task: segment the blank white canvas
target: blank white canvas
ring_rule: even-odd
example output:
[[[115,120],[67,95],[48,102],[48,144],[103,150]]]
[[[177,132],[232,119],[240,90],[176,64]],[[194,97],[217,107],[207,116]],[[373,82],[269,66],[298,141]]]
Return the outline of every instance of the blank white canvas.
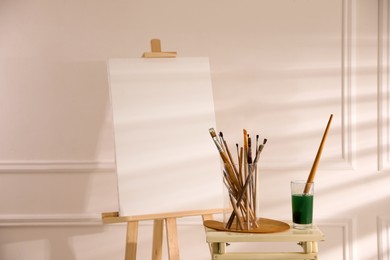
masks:
[[[129,216],[177,212],[191,210],[202,210],[222,207],[222,180],[218,153],[208,131],[210,127],[215,127],[215,118],[209,62],[207,58],[174,58],[152,59],[140,58],[136,59],[113,59],[109,60],[108,68],[114,127],[120,212],[120,216]]]

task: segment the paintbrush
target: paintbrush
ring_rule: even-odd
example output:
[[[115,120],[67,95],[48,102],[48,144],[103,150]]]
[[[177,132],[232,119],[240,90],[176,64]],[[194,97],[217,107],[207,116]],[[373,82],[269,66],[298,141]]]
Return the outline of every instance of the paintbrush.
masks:
[[[248,175],[245,182],[244,186],[241,191],[238,197],[237,202],[237,206],[241,203],[248,188],[250,183],[250,180],[252,176],[254,171],[252,169]],[[231,225],[234,218],[234,213],[233,211],[228,221],[228,227],[229,229]],[[248,208],[247,210],[249,211]]]
[[[260,157],[260,155],[264,147],[267,142],[267,139],[264,139],[262,144],[260,144],[258,148],[255,156],[254,162],[256,165]]]
[[[320,159],[324,145],[330,126],[333,116],[333,114],[331,114],[324,133],[322,139],[316,156],[314,161],[309,175],[305,186],[304,193],[305,194],[309,193],[311,187],[311,183],[313,183],[316,172]]]
[[[248,141],[248,164],[251,164],[252,162],[252,141],[250,136],[249,135],[248,133],[248,139],[247,137]]]
[[[229,195],[233,209],[233,212],[235,212],[235,217],[236,215],[237,222],[241,230],[243,230],[244,229],[243,224],[241,218],[240,211],[237,207],[237,202],[235,200],[234,195],[233,197],[230,193]],[[230,224],[229,228],[228,225],[224,226],[228,229],[232,226]]]
[[[229,159],[218,140],[217,137],[215,130],[212,128],[210,128],[209,131],[210,134],[220,154],[221,158],[228,173],[233,183],[236,187],[238,190],[240,186],[240,184],[236,177],[233,169],[229,161]]]
[[[243,129],[243,134],[244,152],[244,172],[245,178],[247,178],[250,183],[250,177],[249,179],[248,170],[248,134],[246,129]],[[248,188],[246,188],[246,193],[247,191],[246,197],[246,201],[245,199],[246,205],[246,211],[249,212],[249,205],[250,193]],[[245,219],[247,220],[246,225],[247,223],[247,227],[249,230],[249,218]]]
[[[237,177],[238,181],[239,180],[238,171],[235,163],[234,162],[234,161],[230,152],[228,145],[223,136],[223,133],[221,132],[219,133],[224,149],[225,153],[226,152],[230,162],[233,167],[234,172]]]

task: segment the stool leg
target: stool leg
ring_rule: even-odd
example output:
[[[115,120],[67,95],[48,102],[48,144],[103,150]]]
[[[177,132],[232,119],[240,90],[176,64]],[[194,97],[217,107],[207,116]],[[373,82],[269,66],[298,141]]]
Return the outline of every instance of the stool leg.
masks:
[[[214,259],[214,255],[219,253],[219,243],[210,243],[210,251],[212,259]]]
[[[314,241],[312,242],[313,248],[312,252],[314,253],[318,253],[318,243]]]
[[[226,252],[226,243],[224,242],[220,242],[218,245],[218,253],[221,254],[225,254]]]
[[[311,241],[309,242],[306,241],[298,243],[303,249],[304,253],[310,253],[314,252],[312,250],[312,243]]]
[[[318,250],[318,245],[316,241],[307,241],[298,243],[303,249],[304,253],[307,254],[312,254],[314,253],[314,259],[319,259],[318,258],[318,254],[317,256]],[[313,259],[313,258],[309,258],[312,259]]]

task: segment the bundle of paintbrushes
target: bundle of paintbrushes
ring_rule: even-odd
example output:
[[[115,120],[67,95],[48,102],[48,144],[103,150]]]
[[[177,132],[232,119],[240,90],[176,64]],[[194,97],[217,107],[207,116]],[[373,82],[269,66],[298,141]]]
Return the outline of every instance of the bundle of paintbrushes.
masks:
[[[259,143],[259,135],[256,135],[255,145],[250,136],[244,128],[243,133],[243,146],[239,147],[239,144],[236,144],[237,161],[236,162],[233,158],[227,143],[223,136],[222,132],[220,132],[218,137],[213,127],[208,130],[221,156],[223,168],[223,181],[227,189],[232,208],[232,212],[225,226],[226,229],[231,229],[234,222],[236,230],[248,230],[258,228],[258,216],[256,215],[257,209],[257,196],[258,198],[257,189],[258,181],[257,164],[267,139],[264,139],[263,142]]]

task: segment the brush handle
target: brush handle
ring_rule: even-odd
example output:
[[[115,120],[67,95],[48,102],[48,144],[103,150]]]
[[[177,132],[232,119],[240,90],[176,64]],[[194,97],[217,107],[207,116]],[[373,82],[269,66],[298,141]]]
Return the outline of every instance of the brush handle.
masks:
[[[239,206],[244,198],[245,193],[246,193],[250,183],[251,178],[252,178],[255,171],[256,166],[257,167],[256,164],[252,170],[251,168],[251,170],[246,178],[245,183],[243,187],[240,191],[240,193],[237,199],[237,206]],[[235,212],[233,211],[227,223],[227,228],[229,229],[231,226],[233,222],[235,216]],[[249,200],[249,196],[245,199]],[[249,215],[249,210],[248,213]]]
[[[316,156],[311,169],[310,173],[308,177],[304,191],[305,195],[307,193],[309,193],[311,187],[310,183],[314,182],[314,178],[316,173],[324,145],[330,126],[333,116],[333,114],[331,114],[324,133]]]

